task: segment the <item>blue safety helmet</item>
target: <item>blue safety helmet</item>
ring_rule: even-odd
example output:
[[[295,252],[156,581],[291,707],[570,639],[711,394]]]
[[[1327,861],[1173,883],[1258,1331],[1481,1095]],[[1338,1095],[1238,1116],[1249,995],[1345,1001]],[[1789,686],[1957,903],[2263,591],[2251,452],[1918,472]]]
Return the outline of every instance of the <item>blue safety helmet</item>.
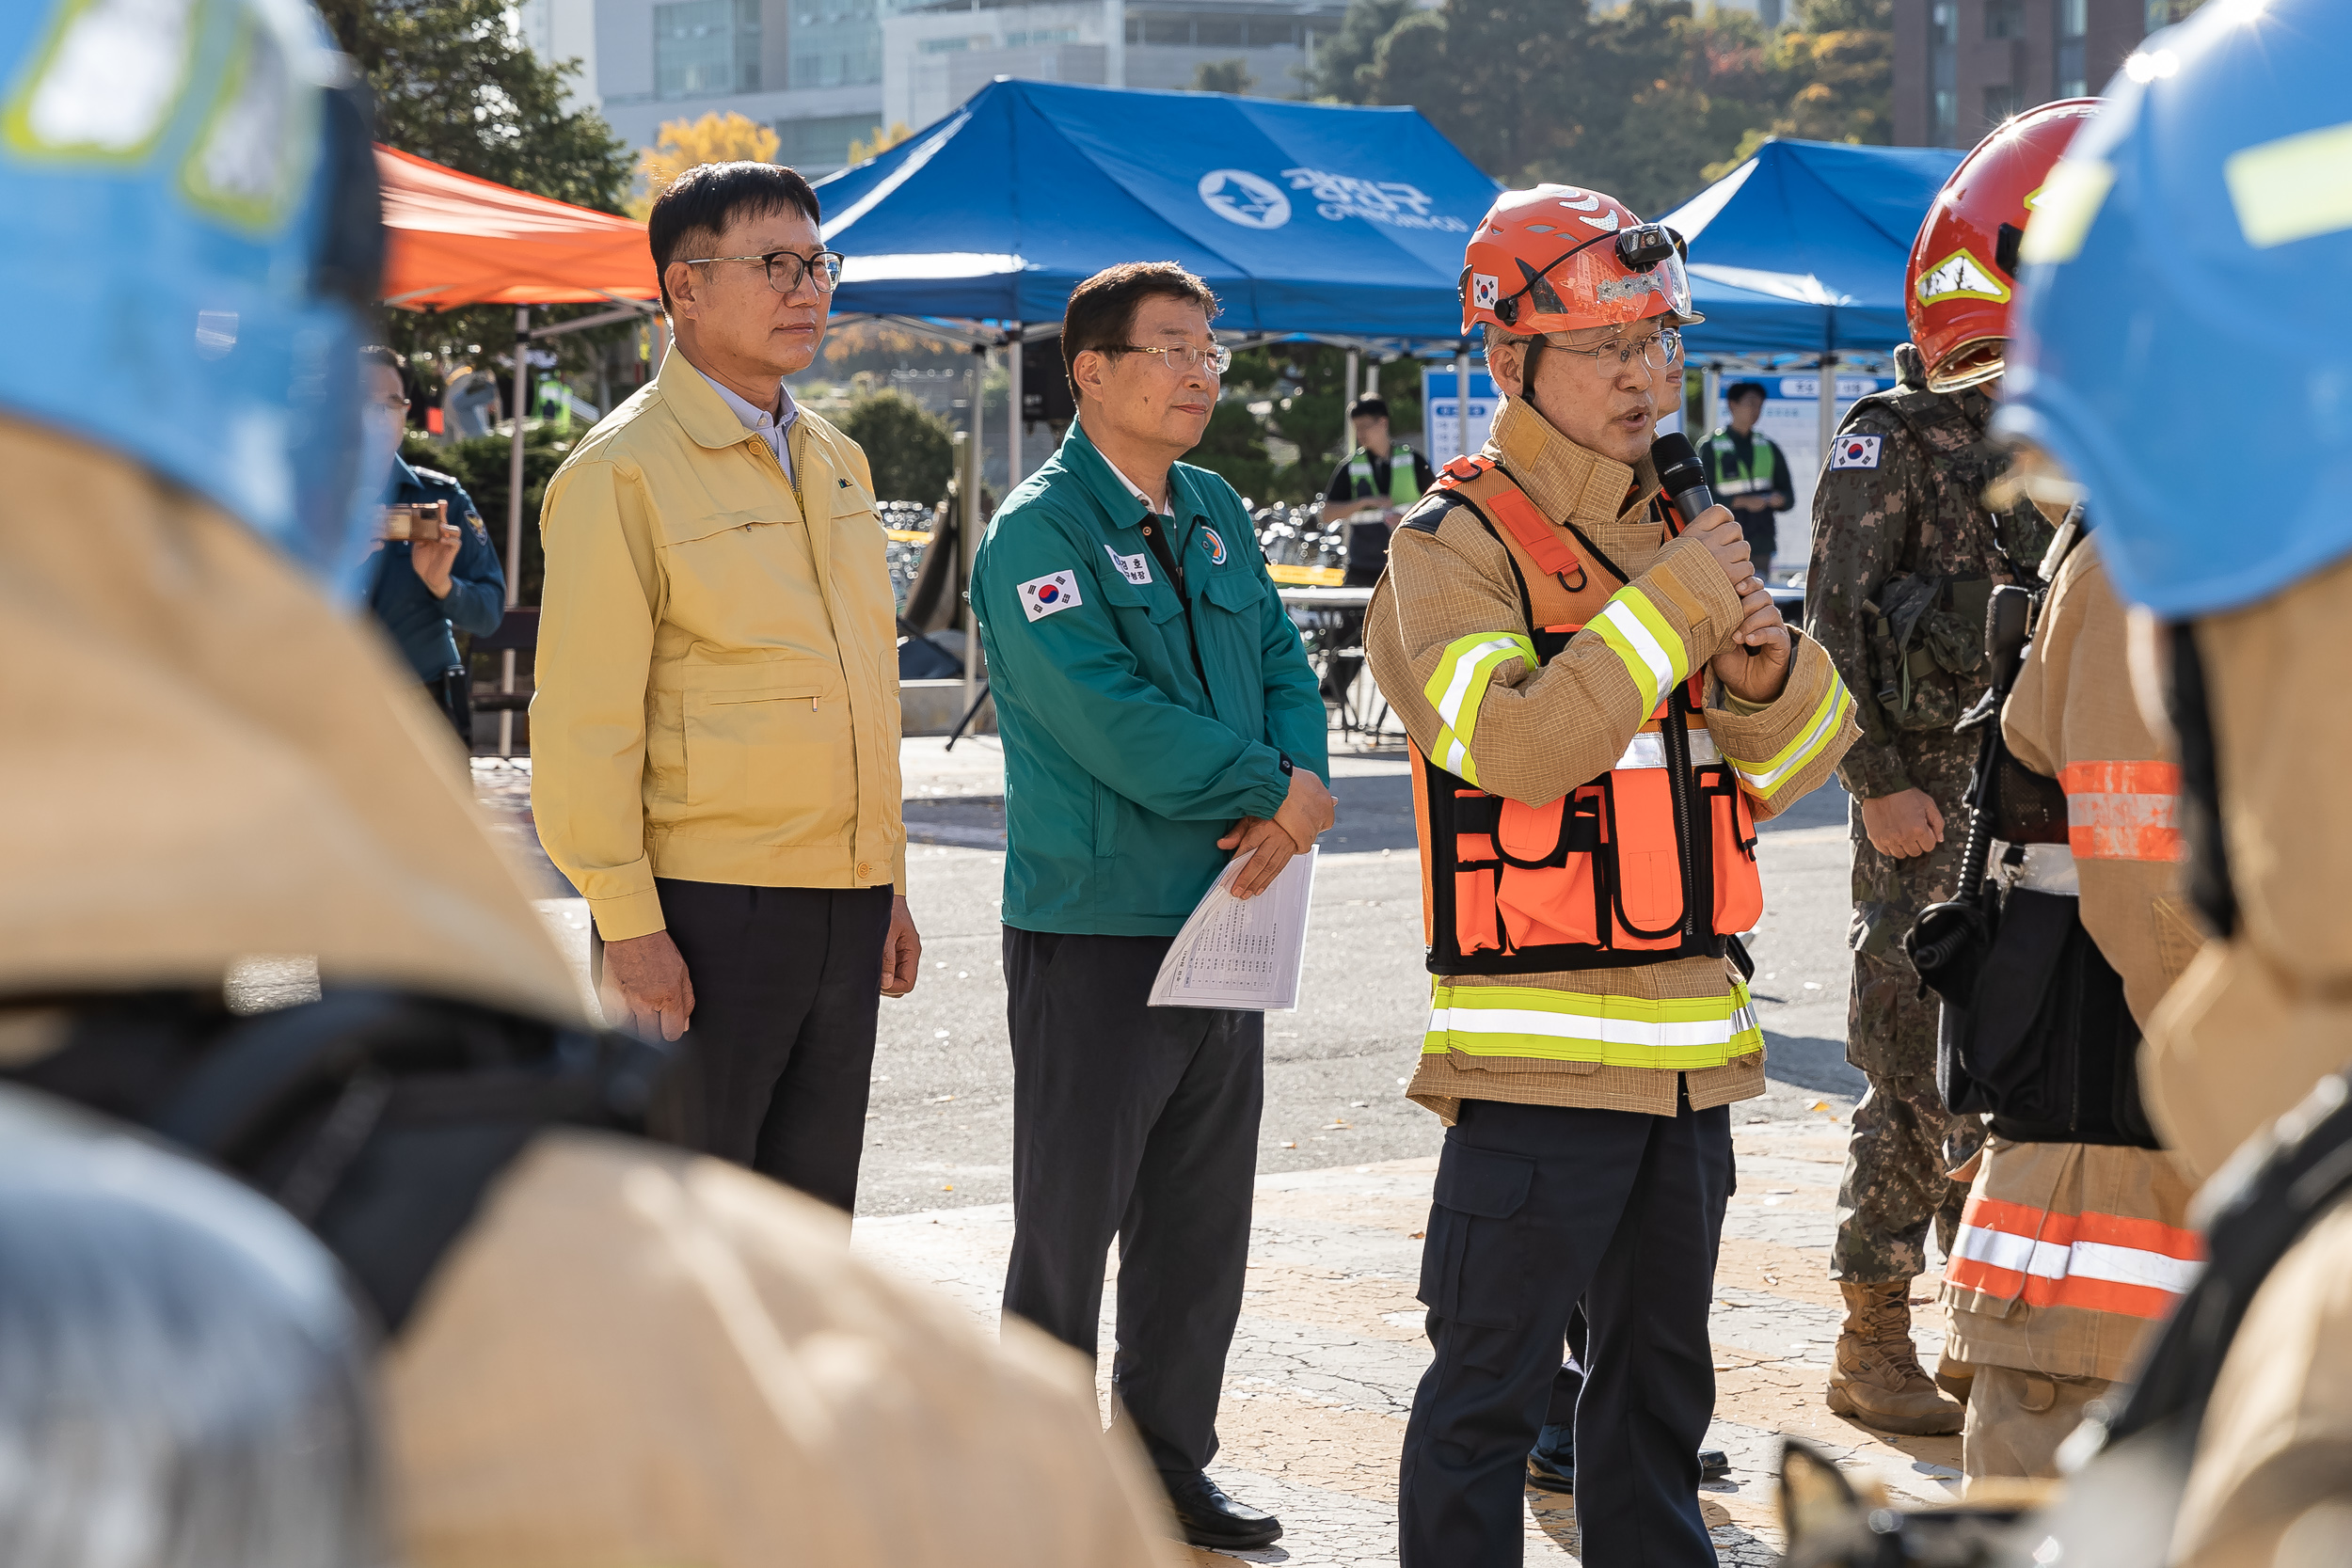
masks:
[[[2191,619],[2250,604],[2352,551],[2352,5],[2344,0],[2214,0],[2189,20],[2149,39],[2106,90],[2107,103],[2077,137],[2042,192],[2022,244],[2021,293],[1995,430],[2047,450],[2089,490],[2106,557],[2123,594],[2172,620]]]
[[[371,144],[349,69],[306,0],[15,0],[0,6],[0,295],[11,304],[0,368],[0,410],[110,448],[214,500],[330,582],[348,587],[366,544],[358,481],[360,329],[381,270],[382,233]]]

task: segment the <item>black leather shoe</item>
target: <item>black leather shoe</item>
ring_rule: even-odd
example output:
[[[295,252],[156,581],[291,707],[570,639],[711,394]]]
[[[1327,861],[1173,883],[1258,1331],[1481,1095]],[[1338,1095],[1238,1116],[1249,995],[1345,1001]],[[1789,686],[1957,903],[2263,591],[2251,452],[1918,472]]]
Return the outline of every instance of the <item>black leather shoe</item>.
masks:
[[[1183,1538],[1192,1544],[1204,1547],[1248,1549],[1269,1545],[1280,1538],[1283,1528],[1276,1517],[1233,1501],[1202,1473],[1173,1475],[1163,1472],[1161,1478]]]
[[[1528,1458],[1528,1484],[1541,1491],[1573,1494],[1575,1468],[1572,1439],[1569,1427],[1546,1427]],[[1730,1468],[1725,1451],[1701,1449],[1698,1452],[1701,1483],[1726,1479]]]
[[[1536,1445],[1527,1457],[1528,1484],[1543,1492],[1573,1494],[1575,1470],[1572,1425],[1563,1423],[1542,1427]]]

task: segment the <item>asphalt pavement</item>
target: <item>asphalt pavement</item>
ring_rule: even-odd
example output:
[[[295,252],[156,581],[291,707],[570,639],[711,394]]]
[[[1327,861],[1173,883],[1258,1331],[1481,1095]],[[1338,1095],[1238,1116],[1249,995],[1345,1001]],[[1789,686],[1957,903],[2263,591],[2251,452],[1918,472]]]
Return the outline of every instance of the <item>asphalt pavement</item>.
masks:
[[[1011,1078],[1001,962],[1001,851],[976,846],[1002,842],[1001,750],[993,736],[961,740],[950,754],[937,739],[908,739],[902,749],[910,834],[910,899],[926,945],[923,980],[910,997],[882,1005],[860,1213],[888,1214],[1010,1199]],[[1260,1169],[1268,1174],[1435,1155],[1442,1126],[1401,1093],[1419,1050],[1428,1004],[1407,759],[1401,750],[1339,751],[1332,761],[1339,816],[1319,858],[1298,1010],[1267,1016],[1266,1102],[1261,1129]],[[1825,1094],[1840,1113],[1862,1085],[1843,1058],[1849,902],[1845,796],[1833,783],[1762,827],[1768,911],[1752,944],[1774,1093],[1748,1116],[1810,1115]]]

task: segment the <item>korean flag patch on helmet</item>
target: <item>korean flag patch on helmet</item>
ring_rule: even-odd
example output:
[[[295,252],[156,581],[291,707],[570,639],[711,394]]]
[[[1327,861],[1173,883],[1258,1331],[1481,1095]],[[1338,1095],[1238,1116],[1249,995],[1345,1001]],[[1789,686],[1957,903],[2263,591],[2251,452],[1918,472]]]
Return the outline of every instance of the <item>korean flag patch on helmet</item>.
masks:
[[[1850,435],[1837,437],[1833,445],[1829,467],[1833,469],[1877,469],[1880,465],[1883,437],[1878,435]]]
[[[1499,293],[1499,280],[1496,276],[1473,272],[1470,280],[1471,302],[1474,309],[1491,309],[1495,307]]]
[[[1028,621],[1032,623],[1049,615],[1083,603],[1073,572],[1064,570],[1018,584],[1020,601]]]

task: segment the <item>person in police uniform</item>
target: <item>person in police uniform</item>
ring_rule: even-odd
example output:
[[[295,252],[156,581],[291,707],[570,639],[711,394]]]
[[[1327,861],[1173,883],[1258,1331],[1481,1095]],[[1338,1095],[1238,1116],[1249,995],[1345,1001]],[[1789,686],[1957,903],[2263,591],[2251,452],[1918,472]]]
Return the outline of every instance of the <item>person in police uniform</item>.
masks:
[[[1979,743],[1951,727],[1987,688],[1983,621],[1992,587],[2021,579],[2040,562],[2053,530],[2029,503],[1994,514],[1983,498],[2009,460],[1984,434],[1999,369],[2000,310],[1987,270],[2001,267],[1994,236],[1978,236],[1947,186],[1915,239],[1905,295],[1915,342],[1897,349],[1899,386],[1857,402],[1838,429],[1816,491],[1805,620],[1854,693],[1863,738],[1843,757],[1838,775],[1851,796],[1853,924],[1847,1055],[1868,1082],[1854,1115],[1831,1264],[1847,1309],[1827,1394],[1831,1409],[1889,1432],[1916,1434],[1958,1433],[1966,1376],[1956,1361],[1944,1370],[1948,1394],[1920,1368],[1908,1320],[1911,1282],[1926,1270],[1930,1224],[1948,1255],[1967,1192],[1952,1176],[1980,1147],[1981,1125],[1947,1113],[1934,1080],[1937,1011],[1899,945],[1923,906],[1951,897],[1966,829],[1963,802]]]
[[[439,710],[449,718],[464,746],[471,743],[470,679],[454,641],[455,630],[481,637],[496,631],[503,619],[504,576],[487,532],[470,499],[454,476],[409,465],[398,452],[409,403],[398,357],[386,348],[373,345],[363,351],[363,470],[385,471],[384,506],[441,505],[446,508],[436,536],[380,542],[367,603]]]

